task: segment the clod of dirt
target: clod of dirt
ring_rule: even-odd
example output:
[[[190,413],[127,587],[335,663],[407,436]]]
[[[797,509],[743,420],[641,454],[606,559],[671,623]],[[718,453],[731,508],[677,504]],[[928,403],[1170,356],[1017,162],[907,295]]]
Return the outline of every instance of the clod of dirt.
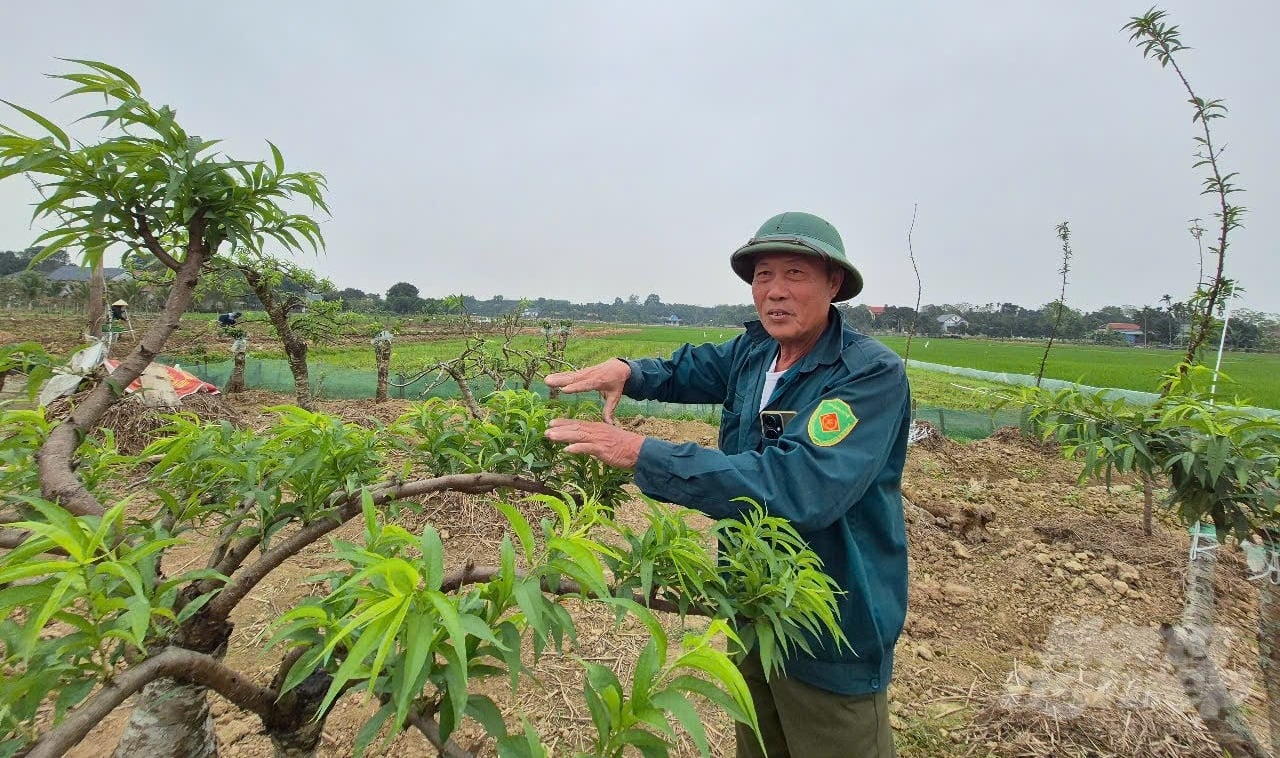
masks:
[[[1076,537],[1075,533],[1069,528],[1056,525],[1046,524],[1037,524],[1031,528],[1046,541],[1050,543],[1067,542],[1074,540]]]
[[[919,446],[925,449],[936,450],[942,449],[951,444],[949,440],[927,421],[918,419],[912,421],[909,433],[909,444]]]

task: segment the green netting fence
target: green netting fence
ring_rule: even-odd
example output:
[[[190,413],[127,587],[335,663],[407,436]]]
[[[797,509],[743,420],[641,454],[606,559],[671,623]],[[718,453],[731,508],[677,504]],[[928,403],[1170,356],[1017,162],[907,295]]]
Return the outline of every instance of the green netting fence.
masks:
[[[920,406],[915,409],[914,417],[928,422],[945,435],[954,439],[968,440],[985,438],[1001,427],[1021,423],[1016,409],[993,412]],[[312,390],[320,399],[365,399],[373,397],[376,389],[376,372],[370,370],[352,369],[311,361],[309,368]],[[721,407],[717,404],[688,405],[636,400],[624,398],[619,408],[619,414],[697,420],[718,425]],[[286,393],[293,392],[293,377],[284,359],[261,359],[248,357],[245,368],[245,383],[248,388]],[[389,376],[394,385],[388,390],[391,397],[418,400],[436,377],[432,375],[407,383],[411,376],[393,373]],[[232,368],[232,361],[188,364],[181,367],[222,388],[227,384]],[[447,382],[430,390],[426,396],[453,398],[459,395],[456,384]],[[469,385],[478,397],[494,390],[492,381],[478,380]],[[565,398],[569,402],[592,402],[592,396]],[[536,382],[532,390],[546,397],[546,386]]]
[[[372,399],[376,389],[376,372],[328,365],[321,362],[308,362],[311,390],[319,399]],[[714,424],[719,422],[719,406],[712,404],[689,405],[635,400],[624,398],[618,409],[621,414],[695,419]],[[290,393],[294,390],[293,375],[284,359],[259,359],[248,357],[245,366],[245,386],[250,389]],[[436,378],[434,373],[410,382],[412,375],[392,373],[388,376],[392,384],[388,391],[389,397],[414,400],[429,397],[457,398],[460,394],[457,385],[449,380],[427,391]],[[232,368],[232,361],[188,364],[181,367],[206,381],[223,388],[227,384]],[[476,397],[482,397],[494,390],[493,382],[482,378],[468,383]],[[531,390],[546,398],[548,389],[540,382],[535,382]],[[592,402],[586,397],[566,397],[565,402]]]
[[[1026,421],[1018,410],[1003,409],[994,411],[970,410],[958,410],[940,407],[920,406],[914,409],[913,418],[928,422],[943,435],[951,439],[965,441],[983,439],[993,434],[997,429],[1008,426],[1022,427]]]

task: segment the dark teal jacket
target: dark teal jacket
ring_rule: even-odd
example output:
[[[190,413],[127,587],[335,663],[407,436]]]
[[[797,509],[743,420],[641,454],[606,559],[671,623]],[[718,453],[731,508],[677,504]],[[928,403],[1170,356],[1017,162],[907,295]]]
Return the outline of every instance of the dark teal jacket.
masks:
[[[765,374],[779,347],[758,321],[749,322],[745,333],[725,344],[684,345],[669,359],[628,360],[632,373],[624,391],[629,397],[679,403],[723,403],[718,450],[649,438],[643,443],[635,470],[635,482],[647,496],[700,510],[715,519],[737,516],[746,506],[731,500],[743,495],[765,505],[770,514],[788,519],[821,558],[825,569],[846,593],[839,597],[840,622],[853,651],[823,639],[810,658],[802,652],[786,661],[787,675],[813,686],[848,696],[885,690],[891,677],[894,647],[904,623],[907,601],[907,547],[900,488],[910,421],[910,395],[902,359],[884,346],[846,326],[833,306],[827,328],[817,345],[781,378],[765,410],[796,411],[779,440],[764,440],[758,415]],[[857,419],[847,436],[830,445],[834,434],[822,430],[822,417],[834,406],[823,399],[842,399]],[[831,426],[847,427],[850,422],[832,417]]]

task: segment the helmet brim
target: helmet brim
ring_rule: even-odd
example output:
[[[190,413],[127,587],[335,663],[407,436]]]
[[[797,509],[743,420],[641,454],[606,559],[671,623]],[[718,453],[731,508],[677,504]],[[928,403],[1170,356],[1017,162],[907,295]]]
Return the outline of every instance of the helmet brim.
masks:
[[[854,297],[860,293],[863,288],[863,280],[859,271],[843,256],[818,240],[808,240],[804,243],[795,240],[760,238],[755,238],[732,253],[730,263],[734,271],[744,282],[751,284],[754,274],[755,259],[761,254],[800,254],[815,257],[839,266],[845,273],[844,280],[831,302],[841,302]]]

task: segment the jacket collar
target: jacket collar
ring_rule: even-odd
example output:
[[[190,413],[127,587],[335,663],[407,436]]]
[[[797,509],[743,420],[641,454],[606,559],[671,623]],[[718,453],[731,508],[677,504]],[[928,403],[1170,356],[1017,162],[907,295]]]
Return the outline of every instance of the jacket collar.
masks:
[[[817,344],[792,368],[798,373],[810,371],[820,365],[829,365],[839,360],[843,349],[843,318],[833,304],[829,308],[827,325]],[[768,333],[759,319],[744,323],[747,336],[756,348],[762,343],[770,344],[771,349],[776,350],[779,345]]]

